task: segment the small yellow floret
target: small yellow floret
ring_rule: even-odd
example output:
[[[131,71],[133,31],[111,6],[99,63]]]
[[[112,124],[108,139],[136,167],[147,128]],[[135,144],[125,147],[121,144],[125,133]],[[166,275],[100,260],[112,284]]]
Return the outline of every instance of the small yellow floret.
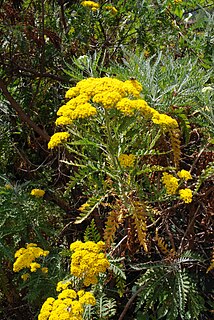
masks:
[[[99,4],[93,1],[84,1],[80,3],[82,4],[80,5],[86,6],[84,7],[88,7],[94,10],[98,9],[99,8]]]
[[[25,273],[20,277],[24,280],[22,281],[27,281],[25,280],[29,279],[30,275],[29,273]]]
[[[191,189],[187,188],[185,189],[183,189],[179,190],[180,198],[186,203],[191,203],[192,201],[192,193]]]
[[[184,179],[186,181],[192,179],[192,177],[189,171],[187,171],[183,169],[182,170],[177,173],[177,174],[180,179]]]
[[[90,292],[86,292],[83,290],[78,291],[78,293],[71,289],[65,289],[59,294],[57,299],[49,298],[45,301],[40,311],[39,315],[38,320],[83,320],[83,316],[84,310],[86,305],[95,305],[96,301],[94,295]]]
[[[44,268],[41,268],[42,273],[48,273],[48,268],[46,267],[42,267]]]
[[[136,107],[135,100],[131,100],[128,98],[124,98],[122,99],[117,103],[116,108],[123,113],[128,116],[129,116],[133,115],[135,110],[136,110]]]
[[[71,135],[67,132],[58,132],[54,134],[51,138],[48,144],[48,149],[52,149],[56,147],[60,144],[67,141],[67,140],[70,136]]]
[[[78,95],[79,94],[79,90],[75,87],[71,88],[66,92],[65,97],[66,99],[70,99]]]
[[[157,112],[152,118],[152,120],[155,124],[159,124],[159,125],[163,126],[164,129],[169,129],[167,128],[173,129],[178,128],[178,124],[176,120],[165,114],[161,114]]]
[[[96,94],[93,98],[93,102],[98,103],[102,103],[105,109],[106,108],[113,108],[118,101],[121,100],[122,97],[121,96],[118,92],[110,92],[106,91],[108,92],[104,92]]]
[[[111,11],[112,14],[116,14],[118,11],[115,7],[111,5],[107,5],[106,7],[105,5],[105,9]]]
[[[32,272],[36,272],[37,270],[38,269],[42,266],[38,263],[34,262],[33,261],[30,265],[30,271]]]
[[[63,299],[68,298],[72,299],[76,299],[77,295],[75,291],[72,289],[65,289],[58,295],[58,299],[62,300]]]
[[[88,203],[87,202],[83,204],[79,207],[79,209],[78,210],[82,212],[86,211],[84,210],[90,207]]]
[[[43,197],[45,193],[45,191],[40,189],[34,189],[31,191],[31,195],[35,196],[36,197]]]
[[[12,185],[10,184],[5,184],[5,188],[8,190],[13,189]]]
[[[72,123],[72,119],[68,118],[70,117],[64,116],[62,116],[58,118],[55,122],[56,125],[59,126],[70,125]]]
[[[71,281],[66,280],[64,281],[59,281],[57,284],[56,291],[59,292],[68,288],[69,286],[70,284],[71,286]]]
[[[75,108],[71,114],[72,119],[84,118],[88,118],[88,117],[96,115],[97,111],[95,107],[93,107],[90,103],[86,103],[81,105],[80,105]]]
[[[163,174],[162,181],[164,184],[166,188],[167,193],[171,195],[175,194],[178,188],[178,179],[176,178],[172,175],[165,172]]]
[[[124,83],[124,87],[128,94],[135,96],[133,97],[138,97],[140,93],[142,90],[142,86],[138,81],[134,79],[129,79],[131,80],[126,80]]]
[[[96,304],[96,301],[92,293],[90,292],[86,292],[83,294],[79,295],[79,293],[78,291],[79,298],[80,296],[79,300],[81,304],[89,304],[93,306]]]
[[[118,157],[121,166],[124,167],[133,167],[136,157],[135,155],[131,154],[127,155],[129,154],[120,154],[119,159]]]

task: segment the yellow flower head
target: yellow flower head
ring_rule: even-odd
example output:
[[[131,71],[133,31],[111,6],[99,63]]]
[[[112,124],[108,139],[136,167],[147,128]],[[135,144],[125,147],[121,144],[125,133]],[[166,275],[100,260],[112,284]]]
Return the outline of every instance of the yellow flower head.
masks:
[[[192,177],[189,171],[187,171],[183,169],[182,170],[177,173],[177,174],[180,179],[184,179],[186,181],[190,179],[192,179]]]
[[[30,274],[28,273],[24,273],[21,277],[23,280],[24,281],[28,280],[30,276]]]
[[[153,123],[161,125],[164,129],[169,129],[167,128],[174,129],[178,128],[178,124],[176,120],[165,114],[161,114],[157,112],[152,118]]]
[[[96,304],[96,301],[92,293],[90,292],[85,292],[83,295],[81,292],[81,296],[78,291],[79,298],[80,297],[79,299],[80,303],[85,304],[89,304],[93,306]]]
[[[136,156],[132,154],[126,155],[128,154],[120,154],[119,159],[118,157],[121,166],[124,167],[133,167],[136,157]]]
[[[52,149],[56,147],[60,144],[66,141],[67,141],[67,140],[70,136],[71,135],[67,132],[58,132],[54,134],[51,138],[48,144],[48,149]]]
[[[56,291],[59,292],[66,289],[71,285],[71,281],[65,280],[66,281],[61,281],[57,283]]]
[[[97,111],[95,107],[93,107],[90,103],[86,103],[78,106],[71,112],[70,112],[69,116],[73,119],[84,118],[88,118],[88,117],[96,115]]]
[[[88,7],[92,9],[93,10],[97,10],[99,8],[99,4],[93,1],[85,1],[81,2],[81,5],[85,6],[83,7]]]
[[[13,189],[12,185],[10,184],[5,184],[5,188],[8,190]]]
[[[90,207],[90,206],[87,202],[85,203],[80,206],[78,210],[82,212],[86,211],[84,210]]]
[[[142,86],[138,81],[134,79],[129,79],[131,80],[126,80],[124,83],[124,87],[128,94],[135,96],[133,97],[138,97],[140,93],[142,90]]]
[[[95,305],[96,301],[92,293],[81,290],[76,293],[73,289],[64,289],[58,296],[56,300],[52,298],[48,298],[44,303],[40,311],[39,315],[38,320],[58,319],[65,320],[83,320],[84,309],[86,305]]]
[[[55,122],[56,125],[59,126],[70,125],[72,123],[72,119],[66,116],[62,116],[58,118]]]
[[[103,92],[96,94],[93,98],[93,102],[97,103],[101,103],[104,107],[105,108],[113,108],[117,102],[121,99],[121,95],[117,92],[111,92],[105,91],[107,92]]]
[[[65,298],[76,299],[77,295],[75,291],[72,289],[65,289],[58,295],[58,299],[59,299],[61,300]]]
[[[36,272],[37,270],[38,269],[42,266],[38,263],[34,262],[33,261],[30,265],[30,271],[32,272]]]
[[[32,243],[31,243],[27,245],[26,248],[20,248],[20,249],[16,251],[15,256],[16,260],[13,265],[13,270],[14,272],[18,272],[23,269],[27,268],[30,269],[31,273],[32,272],[38,271],[36,270],[42,266],[39,263],[35,262],[36,259],[43,256],[44,257],[48,255],[50,251],[46,251],[39,247],[36,244]]]
[[[128,98],[124,98],[122,99],[117,103],[116,108],[123,113],[128,116],[132,116],[133,115],[135,110],[136,110],[136,105],[135,100],[131,100]]]
[[[192,201],[192,193],[191,189],[187,188],[185,189],[181,189],[179,190],[180,198],[186,203],[191,203]]]
[[[48,268],[46,267],[42,267],[44,268],[41,268],[42,273],[48,273]]]
[[[178,179],[176,178],[172,175],[165,172],[164,172],[162,177],[162,181],[166,188],[167,193],[171,195],[175,194],[178,188]]]
[[[43,197],[45,193],[45,191],[40,189],[32,189],[31,194],[32,195],[39,198],[39,197]]]
[[[108,5],[104,7],[106,8],[104,9],[108,10],[113,14],[117,14],[118,10],[113,6],[112,5]]]
[[[105,244],[102,242],[95,243],[91,241],[88,241],[84,243],[80,241],[75,241],[77,242],[72,243],[70,247],[71,251],[75,251],[72,254],[71,269],[71,273],[78,278],[82,279],[85,286],[88,286],[92,284],[96,284],[98,281],[98,277],[99,273],[105,273],[110,264],[104,253],[99,251],[101,251],[104,249]]]
[[[66,99],[70,99],[78,95],[79,94],[79,90],[75,87],[71,88],[66,92],[65,97]]]
[[[50,297],[49,297],[44,303],[40,311],[40,313],[38,317],[38,320],[45,320],[49,319],[49,318],[51,314],[53,309],[53,305],[55,301],[55,299]]]

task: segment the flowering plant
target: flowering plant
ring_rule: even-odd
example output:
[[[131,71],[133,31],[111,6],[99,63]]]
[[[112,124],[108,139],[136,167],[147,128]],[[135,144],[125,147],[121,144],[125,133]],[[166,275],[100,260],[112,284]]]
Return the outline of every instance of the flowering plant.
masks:
[[[87,241],[84,243],[80,241],[76,241],[70,245],[71,255],[71,265],[70,270],[72,277],[58,282],[56,288],[58,295],[56,299],[48,296],[41,309],[37,320],[52,320],[56,319],[79,320],[87,319],[85,317],[89,312],[89,317],[93,313],[90,309],[96,305],[96,301],[95,294],[97,297],[99,306],[102,310],[102,303],[100,303],[99,298],[104,296],[101,290],[103,285],[98,279],[100,273],[105,273],[110,264],[104,252],[102,252],[105,247],[105,243],[101,241],[97,243],[91,241]],[[90,291],[88,291],[88,286],[91,286]],[[101,309],[98,313],[102,313]]]
[[[118,227],[127,220],[136,225],[139,243],[148,251],[147,228],[148,222],[154,219],[155,215],[152,204],[154,200],[160,199],[158,172],[167,171],[172,167],[175,171],[179,164],[180,152],[179,127],[177,121],[168,115],[161,113],[149,106],[141,96],[142,92],[142,86],[135,78],[123,81],[113,78],[103,77],[105,78],[89,78],[78,82],[76,86],[69,89],[66,93],[65,97],[67,101],[57,112],[58,117],[55,124],[65,130],[56,133],[52,136],[48,145],[49,149],[53,149],[63,143],[74,155],[74,160],[66,162],[72,166],[71,182],[68,187],[67,193],[77,185],[81,185],[83,192],[88,199],[79,209],[81,213],[75,223],[80,223],[91,215],[95,209],[109,204],[109,196],[114,198],[106,223],[104,238],[107,244],[111,245]],[[168,166],[163,166],[159,158],[160,153],[165,157]],[[165,148],[160,148],[160,141],[165,141]],[[167,146],[166,139],[171,142]],[[152,184],[147,183],[153,180]]]

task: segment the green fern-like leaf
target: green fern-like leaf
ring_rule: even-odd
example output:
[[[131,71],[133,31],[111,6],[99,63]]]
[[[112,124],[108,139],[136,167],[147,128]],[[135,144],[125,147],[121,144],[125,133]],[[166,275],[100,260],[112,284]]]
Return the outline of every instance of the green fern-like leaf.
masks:
[[[147,270],[140,278],[136,284],[143,289],[139,295],[136,307],[136,311],[142,310],[143,315],[150,313],[155,314],[155,319],[177,320],[179,315],[182,320],[197,319],[201,311],[204,310],[204,301],[198,292],[195,283],[188,273],[187,269],[182,269],[182,263],[189,263],[198,262],[201,258],[196,254],[186,250],[179,258],[174,258],[174,260],[169,263],[169,261],[161,261],[153,264],[151,263],[138,265],[138,270],[142,267],[142,271],[147,265]]]
[[[83,183],[93,175],[97,173],[99,173],[99,169],[96,169],[98,168],[87,166],[89,167],[83,166],[85,167],[79,167],[77,172],[75,171],[74,170],[72,177],[71,175],[71,180],[67,185],[66,191],[65,194],[66,195],[77,185],[85,184]]]
[[[191,250],[187,250],[183,252],[180,256],[175,262],[177,264],[187,264],[192,263],[203,262],[204,260],[201,256],[201,255],[195,252],[189,251]]]
[[[123,267],[121,263],[122,259],[120,258],[112,260],[113,259],[108,259],[110,263],[110,265],[109,270],[113,273],[116,283],[116,285],[117,291],[120,297],[122,297],[124,293],[126,284],[126,275],[124,271],[123,272]]]
[[[179,271],[175,273],[176,279],[176,286],[177,288],[176,293],[177,303],[179,307],[179,311],[182,318],[184,318],[185,308],[187,301],[190,284],[190,281],[188,275],[183,271],[179,270]]]
[[[97,197],[91,197],[87,202],[87,206],[82,210],[81,214],[77,218],[75,222],[75,224],[79,224],[81,223],[90,216],[91,213],[104,201],[105,197],[106,196],[101,196]]]
[[[194,282],[191,282],[190,286],[189,287],[188,299],[187,306],[186,318],[189,319],[199,319],[200,312],[204,310],[204,304],[205,302],[202,296],[200,295],[199,295],[198,291]]]
[[[104,294],[102,294],[100,298],[96,299],[97,302],[96,303],[95,308],[97,316],[96,319],[103,319],[101,320],[107,319],[115,315],[116,313],[116,302],[113,298],[109,298]]]
[[[195,188],[195,192],[198,192],[203,182],[207,180],[209,178],[214,176],[214,162],[213,162],[207,166],[206,169],[204,169],[201,175],[196,183]]]
[[[126,280],[126,275],[124,271],[123,270],[121,263],[122,260],[123,262],[123,258],[112,259],[108,258],[108,259],[110,263],[110,265],[109,270],[112,271],[115,276],[120,278]]]
[[[97,229],[96,224],[94,220],[95,219],[92,219],[90,225],[88,226],[87,227],[84,234],[84,239],[85,243],[87,241],[93,241],[97,243],[97,242],[101,240],[101,237],[99,231]]]
[[[84,76],[91,77],[100,77],[100,74],[104,71],[104,67],[105,53],[104,55],[101,49],[99,52],[96,52],[92,55],[84,55],[77,58],[73,58],[72,60],[72,64],[69,64],[65,62],[67,69],[64,69],[64,72],[74,81],[78,81],[82,80],[86,77]]]

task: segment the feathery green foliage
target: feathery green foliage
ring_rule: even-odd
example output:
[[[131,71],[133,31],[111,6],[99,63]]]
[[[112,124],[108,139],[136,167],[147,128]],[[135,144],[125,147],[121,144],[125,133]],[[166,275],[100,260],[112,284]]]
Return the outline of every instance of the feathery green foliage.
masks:
[[[139,295],[136,310],[137,314],[152,315],[157,319],[161,319],[174,320],[178,319],[178,315],[182,319],[198,319],[201,312],[204,308],[204,301],[197,288],[196,283],[192,278],[187,268],[184,268],[183,264],[188,264],[196,262],[201,261],[201,259],[198,255],[188,251],[187,251],[182,254],[180,258],[166,261],[163,264],[158,262],[153,265],[144,264],[143,268],[147,269],[145,273],[141,276],[137,282],[137,286],[142,287],[142,291]]]

